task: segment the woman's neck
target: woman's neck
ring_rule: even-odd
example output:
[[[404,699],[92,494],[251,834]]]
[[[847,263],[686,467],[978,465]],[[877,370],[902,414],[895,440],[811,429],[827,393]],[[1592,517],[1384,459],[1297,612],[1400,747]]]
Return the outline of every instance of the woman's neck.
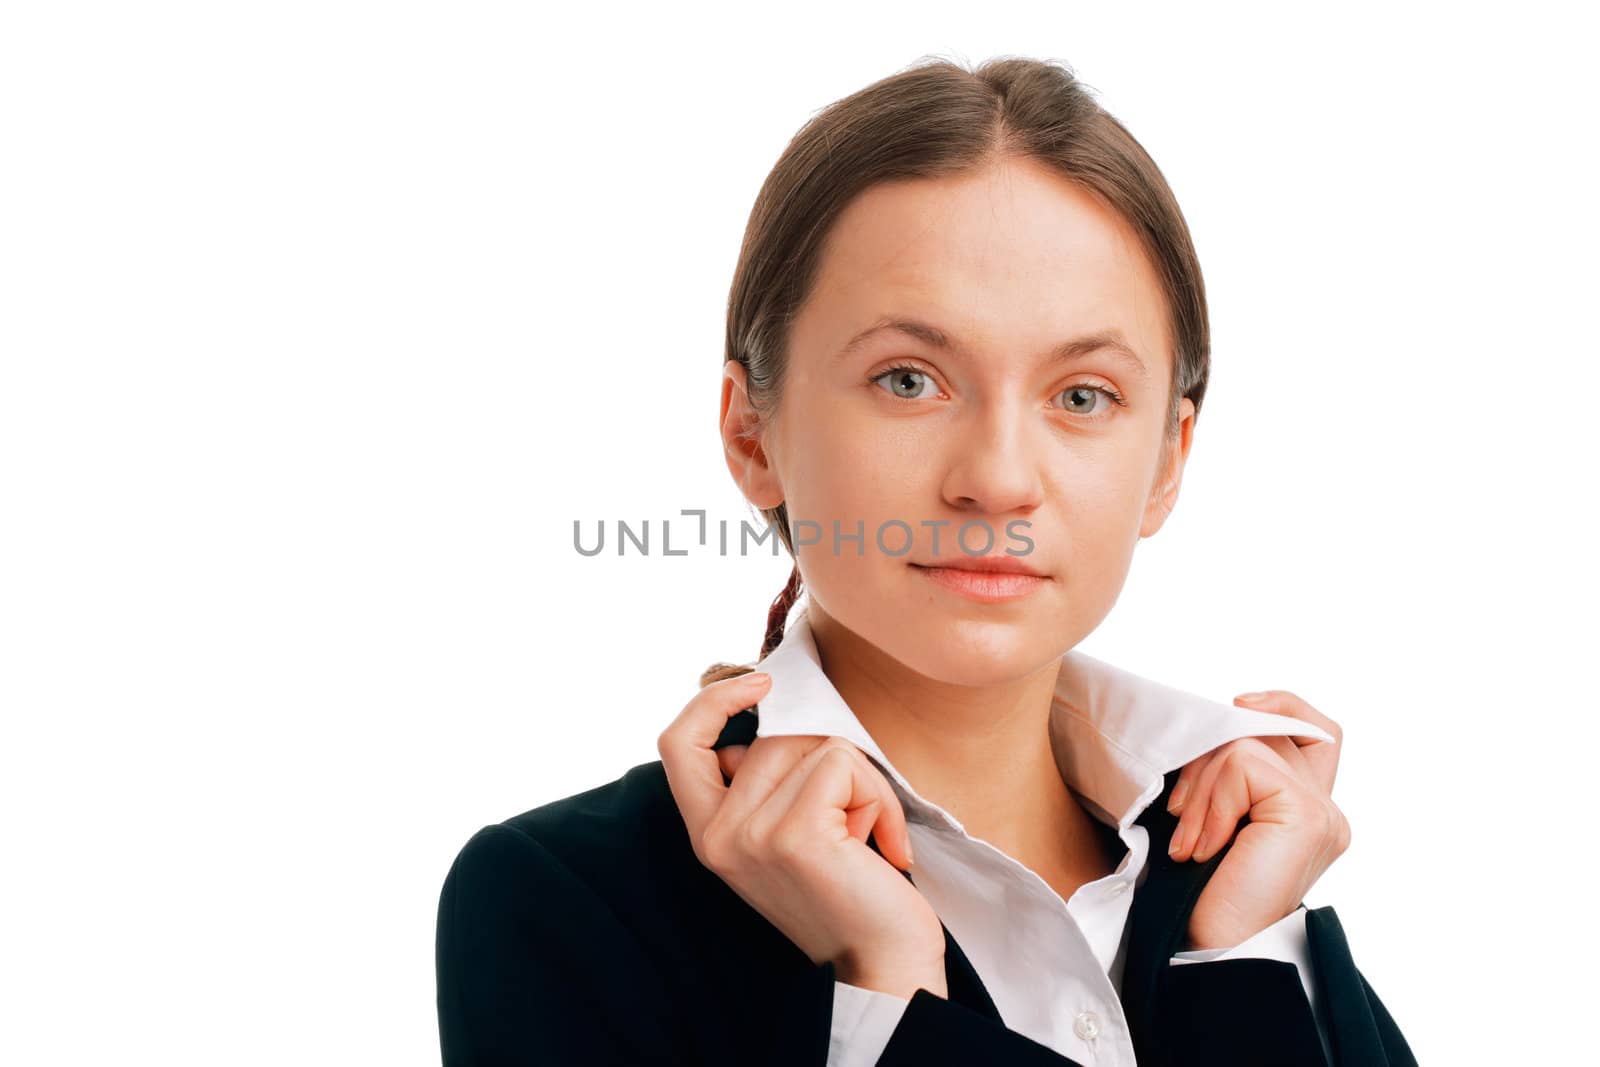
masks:
[[[942,683],[915,672],[841,625],[812,603],[807,613],[824,672],[887,758],[920,795],[952,814],[971,836],[982,839],[1041,875],[1058,888],[1103,876],[1117,861],[1091,817],[1061,778],[1049,738],[1049,717],[1057,670],[1055,663],[1016,681],[980,688]]]

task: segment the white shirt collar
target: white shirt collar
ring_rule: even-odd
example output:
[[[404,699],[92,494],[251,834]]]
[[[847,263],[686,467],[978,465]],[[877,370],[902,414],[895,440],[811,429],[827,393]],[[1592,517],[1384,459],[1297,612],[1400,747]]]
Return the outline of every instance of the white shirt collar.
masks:
[[[1129,826],[1162,791],[1164,775],[1227,741],[1249,736],[1302,736],[1333,742],[1333,736],[1305,721],[1215,701],[1138,676],[1074,649],[1062,655],[1050,716],[1051,743],[1064,781],[1085,801],[1092,814],[1121,831]],[[759,703],[757,736],[825,735],[842,737],[856,745],[882,768],[901,798],[908,819],[966,831],[954,817],[918,794],[890,763],[824,673],[804,607],[787,624],[783,641],[754,667],[772,676],[771,688]]]

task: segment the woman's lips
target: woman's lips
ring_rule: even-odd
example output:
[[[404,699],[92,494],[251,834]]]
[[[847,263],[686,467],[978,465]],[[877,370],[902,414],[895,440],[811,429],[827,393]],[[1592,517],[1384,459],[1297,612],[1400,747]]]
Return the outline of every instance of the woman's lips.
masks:
[[[924,567],[913,563],[912,567],[937,584],[958,594],[977,601],[989,603],[1013,600],[1030,595],[1052,580],[1048,577],[1019,573],[936,567]]]

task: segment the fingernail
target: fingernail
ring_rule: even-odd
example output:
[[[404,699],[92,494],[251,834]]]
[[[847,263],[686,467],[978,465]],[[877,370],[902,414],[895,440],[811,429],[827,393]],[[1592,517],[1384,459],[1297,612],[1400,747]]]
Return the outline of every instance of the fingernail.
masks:
[[[1206,852],[1208,840],[1208,834],[1202,833],[1192,854],[1193,858],[1199,861],[1203,861],[1206,857]]]
[[[1249,702],[1262,702],[1270,698],[1266,692],[1249,692],[1237,695],[1234,699]]]
[[[1169,813],[1177,813],[1181,807],[1188,792],[1190,783],[1186,781],[1179,781],[1175,787],[1169,799],[1168,808]]]
[[[1169,842],[1168,854],[1171,855],[1177,852],[1179,847],[1180,841],[1181,828],[1175,829]]]
[[[771,681],[771,675],[765,672],[754,671],[747,673],[744,677],[748,679],[751,684],[761,684]]]

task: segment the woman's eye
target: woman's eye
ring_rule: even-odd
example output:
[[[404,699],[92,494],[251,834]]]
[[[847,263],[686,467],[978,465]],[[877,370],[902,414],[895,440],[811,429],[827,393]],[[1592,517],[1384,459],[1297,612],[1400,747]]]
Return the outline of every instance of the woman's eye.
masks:
[[[937,391],[930,376],[925,372],[912,367],[893,367],[876,376],[872,380],[883,385],[886,391],[899,398],[913,400],[932,395]]]
[[[908,400],[924,399],[938,394],[938,389],[929,372],[908,365],[889,368],[871,379],[895,397]],[[1108,404],[1124,405],[1124,398],[1115,390],[1107,386],[1097,386],[1084,384],[1065,389],[1057,395],[1064,398],[1063,405],[1068,412],[1093,419],[1106,416]],[[1097,398],[1106,402],[1096,405]]]
[[[1094,403],[1096,398],[1103,398],[1107,403],[1121,405],[1124,401],[1120,394],[1108,387],[1085,385],[1077,385],[1064,390],[1058,395],[1064,398],[1063,407],[1074,414],[1087,415],[1091,417],[1101,417],[1106,407],[1105,403],[1096,407]]]

